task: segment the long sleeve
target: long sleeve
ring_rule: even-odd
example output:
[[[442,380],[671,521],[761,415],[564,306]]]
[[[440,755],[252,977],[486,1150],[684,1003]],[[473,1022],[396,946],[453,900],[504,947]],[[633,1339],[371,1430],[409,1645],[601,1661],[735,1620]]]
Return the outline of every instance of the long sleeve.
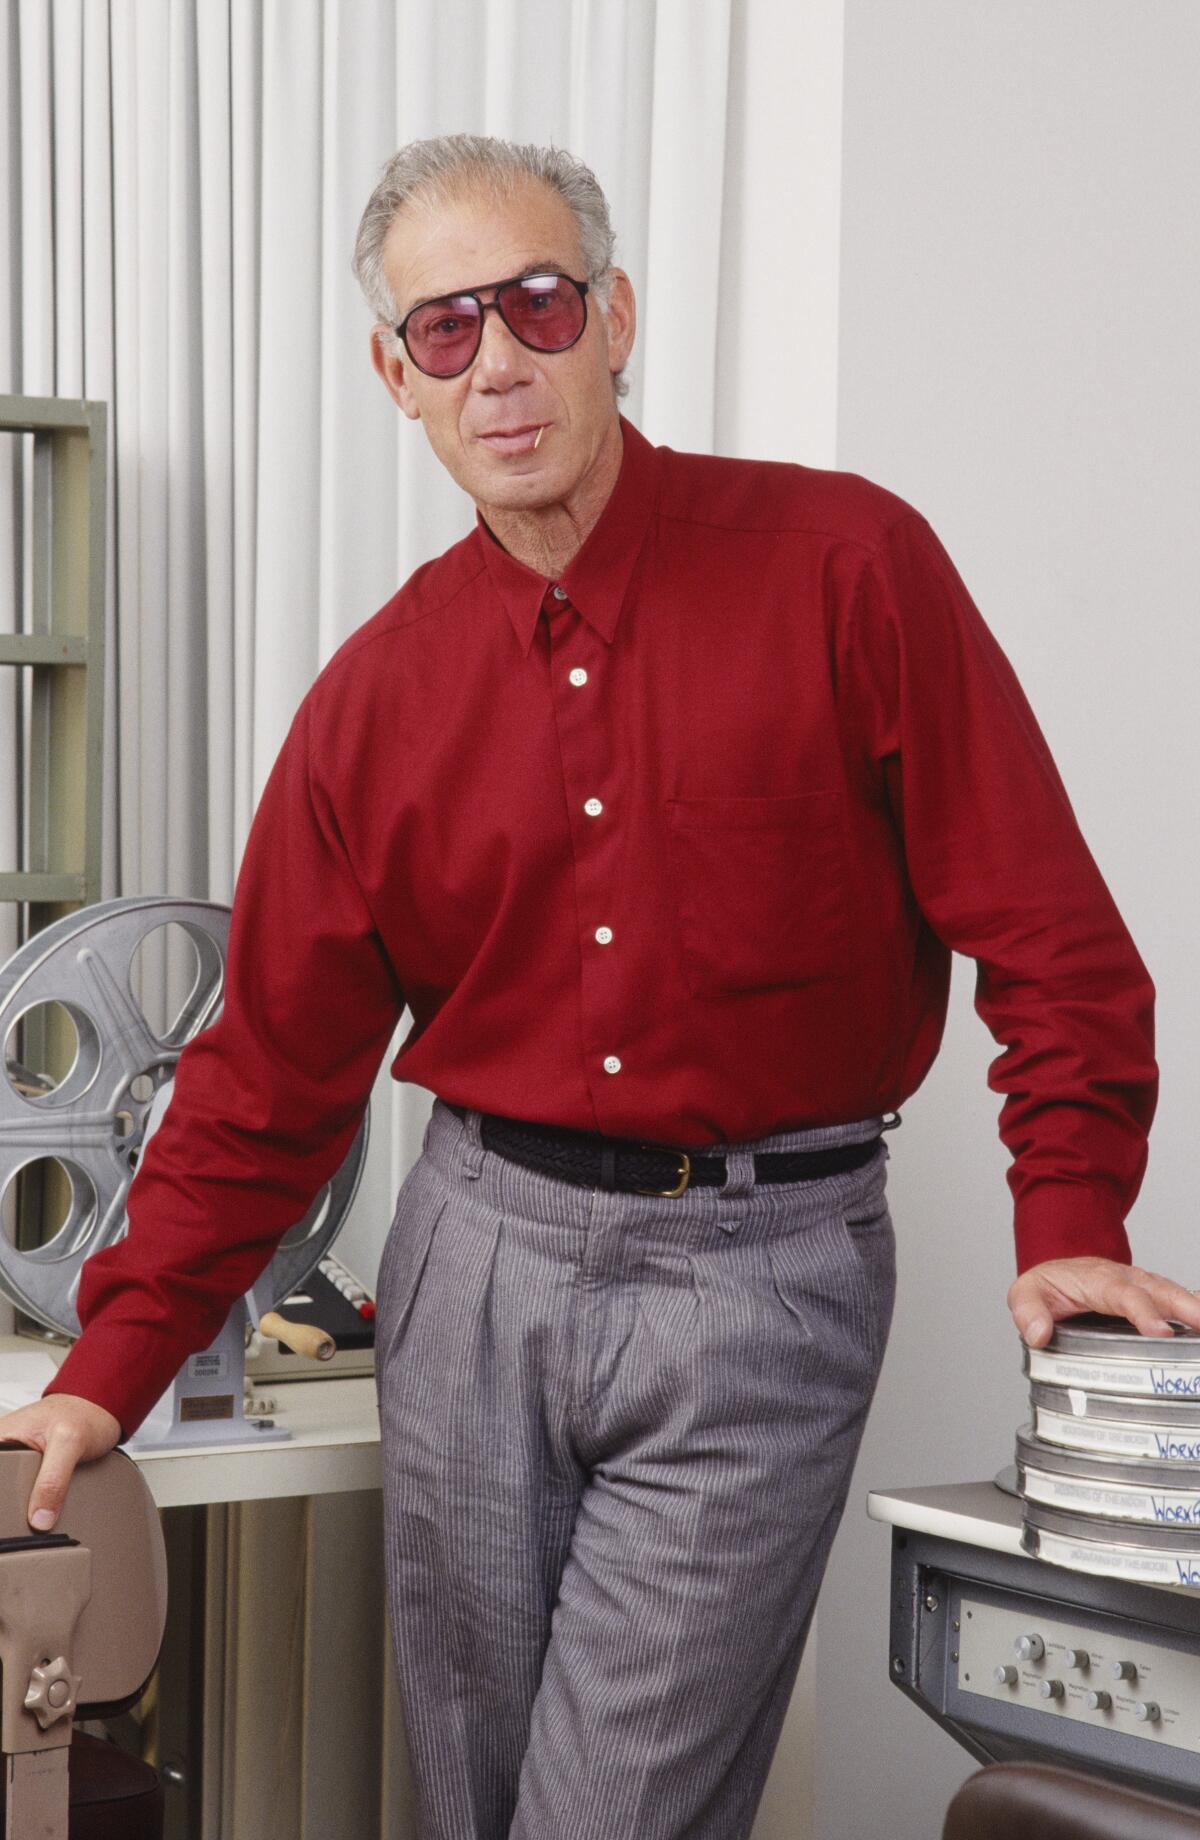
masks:
[[[894,522],[865,566],[851,612],[846,652],[866,710],[870,751],[903,841],[908,876],[925,921],[945,945],[977,961],[975,1007],[1003,1051],[989,1066],[988,1086],[1005,1095],[998,1130],[1013,1159],[1009,1170],[1019,1270],[1047,1258],[1091,1253],[1129,1260],[1124,1221],[1141,1185],[1158,1088],[1153,1043],[1154,987],[1079,829],[1049,749],[1010,664],[975,606],[946,550],[924,517],[913,511]]]
[[[305,700],[269,778],[248,838],[233,905],[222,1013],[179,1056],[171,1105],[143,1157],[128,1197],[129,1232],[123,1240],[86,1260],[77,1304],[84,1331],[48,1391],[73,1392],[107,1407],[130,1436],[169,1385],[188,1355],[210,1344],[232,1305],[264,1269],[284,1232],[298,1221],[349,1151],[404,998],[346,853],[333,809],[310,762],[309,703]]]

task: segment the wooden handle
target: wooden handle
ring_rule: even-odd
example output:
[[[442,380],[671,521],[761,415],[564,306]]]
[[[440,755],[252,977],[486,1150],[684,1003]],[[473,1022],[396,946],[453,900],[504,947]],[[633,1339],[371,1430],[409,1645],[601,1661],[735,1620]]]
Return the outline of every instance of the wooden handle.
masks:
[[[276,1338],[296,1354],[321,1361],[328,1361],[336,1352],[336,1342],[329,1333],[312,1325],[289,1321],[272,1310],[261,1317],[259,1326],[262,1334]]]

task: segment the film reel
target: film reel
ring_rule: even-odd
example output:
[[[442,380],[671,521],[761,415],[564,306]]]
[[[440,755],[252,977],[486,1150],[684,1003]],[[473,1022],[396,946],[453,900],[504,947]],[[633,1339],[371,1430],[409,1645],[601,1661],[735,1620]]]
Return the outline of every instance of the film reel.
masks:
[[[1170,1338],[1140,1336],[1125,1320],[1088,1314],[1059,1323],[1046,1347],[1024,1350],[1024,1369],[1031,1382],[1128,1397],[1137,1396],[1170,1400],[1200,1400],[1200,1335],[1177,1323]]]
[[[146,1134],[165,1109],[176,1063],[185,1044],[217,1017],[222,996],[231,910],[220,904],[155,896],[100,902],[67,916],[35,935],[0,969],[0,1191],[11,1230],[16,1182],[36,1165],[57,1165],[67,1189],[62,1221],[45,1245],[17,1246],[8,1230],[0,1232],[0,1284],[19,1308],[50,1328],[74,1336],[81,1331],[75,1302],[85,1259],[127,1232],[126,1199]],[[301,1286],[336,1237],[355,1196],[366,1151],[366,1114],[346,1158],[301,1220],[287,1232],[255,1289],[276,1305]],[[130,973],[140,949],[153,933],[173,924],[194,948],[194,977],[174,1021],[156,1033],[136,996]],[[53,1027],[59,1043],[57,1078],[24,1063],[18,1044]]]

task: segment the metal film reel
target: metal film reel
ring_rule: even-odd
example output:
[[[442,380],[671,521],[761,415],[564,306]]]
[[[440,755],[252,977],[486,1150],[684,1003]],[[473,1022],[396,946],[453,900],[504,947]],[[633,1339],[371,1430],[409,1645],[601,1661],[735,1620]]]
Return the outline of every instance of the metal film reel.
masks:
[[[11,1222],[13,1186],[22,1171],[47,1159],[60,1165],[70,1190],[62,1225],[45,1245],[22,1249],[0,1230],[0,1285],[22,1310],[51,1328],[74,1336],[80,1332],[76,1301],[82,1267],[89,1255],[121,1239],[127,1230],[125,1203],[153,1106],[160,1117],[182,1047],[217,1016],[222,999],[230,910],[221,904],[158,897],[119,899],[90,905],[35,934],[0,971],[0,1191]],[[276,1306],[301,1285],[336,1237],[357,1190],[367,1144],[366,1114],[346,1158],[300,1222],[289,1229],[255,1289]],[[134,993],[130,972],[142,942],[172,922],[192,942],[196,973],[179,1012],[161,1034],[154,1031]],[[34,1030],[49,1016],[62,1037],[68,1025],[74,1030],[74,1054],[58,1082],[23,1065],[17,1052],[20,1024]]]

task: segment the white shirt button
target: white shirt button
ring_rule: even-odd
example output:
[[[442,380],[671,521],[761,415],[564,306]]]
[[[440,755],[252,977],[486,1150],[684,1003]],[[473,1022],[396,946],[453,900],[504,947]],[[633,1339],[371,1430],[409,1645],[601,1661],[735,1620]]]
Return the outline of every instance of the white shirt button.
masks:
[[[560,585],[555,584],[552,591],[555,599],[562,601],[567,599],[567,593]]]
[[[603,1065],[606,1072],[613,1074],[621,1070],[621,1061],[616,1055],[610,1055],[605,1058]]]
[[[612,940],[613,936],[612,929],[607,926],[601,926],[595,930],[595,937],[598,942],[602,944],[607,944]]]
[[[593,797],[586,801],[583,808],[586,814],[590,816],[594,816],[598,815],[602,812],[603,808],[602,802],[597,798]]]
[[[574,667],[569,674],[569,680],[573,685],[580,686],[586,683],[588,679],[588,672],[582,667]]]

